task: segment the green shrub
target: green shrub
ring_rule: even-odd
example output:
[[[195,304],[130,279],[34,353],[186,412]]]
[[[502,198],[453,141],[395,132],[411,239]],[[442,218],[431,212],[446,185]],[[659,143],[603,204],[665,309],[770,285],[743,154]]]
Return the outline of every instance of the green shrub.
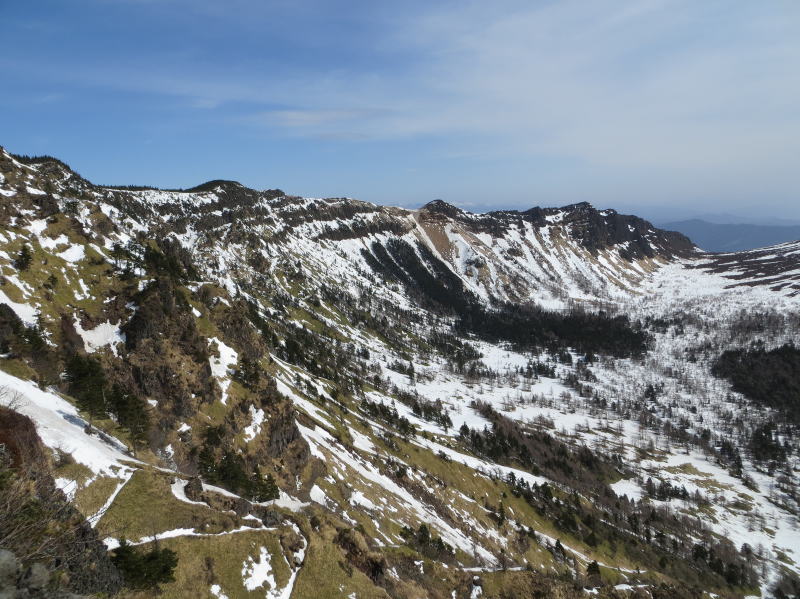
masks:
[[[161,583],[174,582],[173,574],[178,561],[177,554],[168,548],[160,549],[156,547],[147,552],[139,550],[130,544],[123,538],[119,546],[113,553],[111,559],[114,565],[119,569],[123,576],[127,587],[138,590],[154,589]]]

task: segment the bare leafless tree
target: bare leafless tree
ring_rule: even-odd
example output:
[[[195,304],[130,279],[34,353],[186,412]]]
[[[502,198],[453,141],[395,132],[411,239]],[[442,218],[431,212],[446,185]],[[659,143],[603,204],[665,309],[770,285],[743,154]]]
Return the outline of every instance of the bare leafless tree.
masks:
[[[19,411],[24,402],[24,395],[17,390],[7,386],[0,386],[0,406],[2,406],[15,411]]]

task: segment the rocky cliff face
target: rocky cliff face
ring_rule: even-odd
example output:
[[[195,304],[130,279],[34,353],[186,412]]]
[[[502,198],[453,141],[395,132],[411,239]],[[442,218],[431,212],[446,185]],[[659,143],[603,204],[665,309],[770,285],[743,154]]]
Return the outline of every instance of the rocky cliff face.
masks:
[[[11,597],[54,597],[67,596],[69,591],[80,593],[116,593],[121,587],[121,576],[112,564],[100,539],[85,519],[56,486],[49,454],[45,449],[31,420],[9,408],[0,406],[0,495],[3,511],[0,520],[0,591],[9,592]]]
[[[509,210],[490,212],[484,215],[472,215],[439,199],[422,206],[421,211],[431,220],[446,221],[457,221],[470,227],[472,233],[486,232],[498,238],[519,226],[521,222],[528,222],[541,230],[556,222],[567,230],[570,237],[595,255],[602,250],[612,247],[626,245],[623,256],[629,261],[660,256],[666,258],[690,255],[695,248],[691,241],[681,233],[659,230],[648,222],[635,216],[620,214],[613,210],[598,211],[588,201],[559,208],[547,208],[535,207],[523,212]]]

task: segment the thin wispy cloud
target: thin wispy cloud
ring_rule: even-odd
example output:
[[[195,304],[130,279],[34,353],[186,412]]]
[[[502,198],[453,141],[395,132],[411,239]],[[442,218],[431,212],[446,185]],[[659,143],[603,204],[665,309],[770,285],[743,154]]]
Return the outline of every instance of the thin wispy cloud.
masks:
[[[505,146],[515,151],[558,152],[604,163],[624,164],[721,165],[744,160],[762,161],[766,149],[787,153],[798,149],[797,110],[800,99],[800,78],[795,77],[800,60],[800,45],[773,36],[782,19],[798,16],[794,9],[730,24],[729,4],[714,12],[695,3],[661,3],[649,10],[611,10],[620,3],[584,2],[513,11],[499,16],[478,8],[457,13],[427,14],[394,34],[395,39],[418,45],[431,58],[406,71],[387,76],[348,76],[303,100],[297,110],[309,114],[347,115],[366,106],[387,107],[365,119],[337,118],[342,135],[388,137],[419,135],[474,134],[480,144],[492,139],[494,149]],[[284,123],[308,133],[330,132],[331,120],[302,119]],[[718,26],[719,30],[703,31],[703,25]]]
[[[145,36],[134,52],[133,39],[118,43],[124,47],[105,54],[82,48],[65,63],[22,54],[2,68],[10,73],[33,72],[59,90],[67,83],[89,94],[133,94],[156,107],[183,106],[181,117],[201,128],[227,127],[228,135],[244,136],[253,144],[291,140],[316,153],[315,143],[337,141],[340,152],[361,160],[363,143],[395,159],[400,147],[440,165],[441,187],[457,193],[475,189],[475,173],[451,180],[457,160],[464,160],[463,169],[489,177],[529,179],[533,194],[549,193],[554,199],[646,199],[694,201],[701,196],[742,203],[767,193],[780,203],[800,194],[794,171],[800,150],[800,4],[793,2],[612,1],[411,3],[401,6],[360,3],[334,9],[325,3],[195,2],[139,2],[134,14],[141,31],[152,31],[153,48]],[[412,198],[429,192],[437,172],[415,163],[418,181],[405,183]],[[563,186],[531,176],[545,168],[565,173]],[[130,1],[89,2],[127,14]],[[523,201],[516,186],[506,201]],[[351,196],[360,193],[358,177],[354,175]],[[374,193],[377,179],[363,188]]]

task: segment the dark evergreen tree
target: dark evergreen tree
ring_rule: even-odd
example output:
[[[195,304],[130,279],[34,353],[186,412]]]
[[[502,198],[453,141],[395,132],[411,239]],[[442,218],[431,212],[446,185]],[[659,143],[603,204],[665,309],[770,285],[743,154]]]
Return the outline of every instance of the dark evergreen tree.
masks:
[[[27,244],[24,244],[21,249],[14,261],[14,266],[17,270],[22,271],[26,271],[30,267],[32,260],[33,256],[29,247]]]
[[[144,442],[149,425],[149,419],[146,402],[139,397],[126,391],[120,385],[115,384],[108,395],[108,410],[115,415],[119,424],[129,431],[134,451],[135,452],[140,443]]]
[[[600,568],[598,562],[594,559],[587,567],[587,577],[594,582],[598,582],[601,577]]]
[[[251,499],[258,502],[265,502],[274,500],[279,497],[279,490],[272,474],[268,474],[264,477],[257,467],[256,471],[250,482],[249,494]]]
[[[173,572],[178,562],[177,553],[167,548],[161,549],[156,547],[147,552],[138,549],[132,546],[123,537],[118,548],[113,551],[111,560],[124,576],[125,585],[134,590],[149,590],[154,589],[161,583],[174,582]]]
[[[87,412],[91,418],[101,418],[107,416],[106,387],[107,382],[101,365],[96,359],[74,353],[66,363],[66,376],[69,383],[69,391],[76,399],[80,408]]]

